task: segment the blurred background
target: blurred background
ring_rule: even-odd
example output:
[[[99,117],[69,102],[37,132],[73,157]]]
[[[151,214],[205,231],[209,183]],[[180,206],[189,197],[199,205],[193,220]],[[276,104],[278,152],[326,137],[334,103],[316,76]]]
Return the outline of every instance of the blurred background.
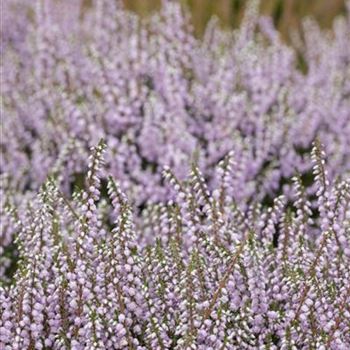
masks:
[[[311,16],[317,20],[322,27],[330,27],[335,16],[345,12],[345,0],[261,0],[261,13],[269,15],[272,17],[276,26],[280,31],[284,39],[289,41],[289,33],[294,30],[299,28],[302,18],[307,16]],[[190,9],[195,30],[197,37],[201,36],[208,21],[212,15],[217,15],[221,21],[223,28],[238,27],[243,14],[245,6],[248,0],[181,0],[184,6]],[[123,0],[126,6],[130,9],[141,15],[145,16],[161,6],[161,0]]]

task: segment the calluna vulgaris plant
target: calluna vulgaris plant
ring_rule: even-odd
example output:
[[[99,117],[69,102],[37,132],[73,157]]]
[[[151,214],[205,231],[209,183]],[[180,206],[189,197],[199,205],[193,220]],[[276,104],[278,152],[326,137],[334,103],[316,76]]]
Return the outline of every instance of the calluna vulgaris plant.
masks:
[[[214,166],[232,150],[235,164],[233,195],[244,212],[251,203],[271,203],[276,194],[289,196],[292,176],[297,170],[306,184],[310,184],[310,154],[312,142],[317,136],[324,145],[328,158],[329,179],[346,178],[350,170],[350,33],[349,16],[335,19],[333,33],[322,32],[312,20],[305,21],[303,39],[295,38],[295,49],[288,47],[281,41],[270,20],[257,16],[258,0],[250,1],[241,28],[233,32],[223,32],[215,21],[211,21],[202,40],[194,38],[189,18],[177,1],[164,1],[161,11],[144,20],[125,10],[119,1],[93,0],[89,8],[86,1],[53,1],[9,0],[4,2],[1,50],[2,80],[1,84],[2,136],[0,141],[2,209],[0,275],[2,279],[16,250],[14,245],[15,225],[7,212],[7,207],[26,207],[25,202],[33,197],[49,173],[60,174],[58,181],[64,194],[70,194],[73,188],[82,184],[90,148],[104,138],[108,146],[105,157],[107,170],[119,181],[137,215],[148,205],[169,200],[171,195],[162,178],[163,167],[168,165],[179,179],[184,180],[192,162],[196,160],[211,190],[218,184]],[[306,186],[307,195],[314,195],[314,187]],[[300,65],[308,69],[303,74]]]
[[[110,176],[106,184],[101,183],[105,145],[102,141],[92,150],[84,189],[76,191],[70,199],[58,187],[56,178],[52,176],[44,183],[36,199],[30,202],[17,223],[20,260],[12,287],[1,288],[0,346],[7,349],[349,349],[350,343],[350,181],[330,183],[326,169],[323,148],[316,142],[312,152],[316,189],[316,204],[313,208],[307,199],[299,175],[293,178],[294,200],[290,204],[283,195],[276,198],[271,208],[253,204],[245,213],[240,209],[232,195],[234,172],[233,154],[229,154],[217,167],[219,180],[217,189],[210,191],[198,167],[194,164],[187,181],[179,181],[167,167],[163,174],[174,195],[174,199],[149,209],[142,227],[134,220],[131,206],[115,180]],[[153,244],[141,244],[147,229],[154,240]]]
[[[209,23],[203,39],[194,38],[189,17],[177,1],[164,0],[160,11],[143,20],[128,11],[117,1],[108,0],[78,1],[46,1],[10,0],[3,3],[4,21],[1,31],[1,98],[2,122],[0,181],[1,213],[0,234],[0,349],[326,349],[350,349],[350,5],[346,15],[335,20],[332,32],[321,31],[311,19],[306,20],[301,38],[294,36],[294,49],[283,44],[269,19],[258,16],[258,0],[249,1],[241,28],[233,32],[222,31],[214,19]]]
[[[107,142],[106,165],[109,172],[119,180],[122,188],[136,205],[142,208],[146,202],[156,203],[169,198],[169,192],[163,184],[161,172],[168,165],[180,179],[184,179],[189,170],[189,164],[196,158],[211,189],[215,187],[215,166],[230,151],[235,151],[237,200],[242,205],[276,195],[297,170],[302,175],[309,173],[311,144],[317,135],[327,150],[329,175],[332,179],[350,172],[350,44],[350,16],[335,19],[333,33],[322,32],[311,20],[305,22],[304,41],[295,39],[297,48],[293,49],[281,42],[269,19],[257,15],[258,0],[250,1],[241,28],[233,32],[223,32],[214,20],[209,25],[202,41],[194,37],[188,16],[176,1],[164,1],[161,11],[144,20],[125,10],[118,1],[110,0],[91,1],[93,6],[82,9],[82,1],[56,1],[8,0],[4,4],[6,14],[2,31],[2,66],[3,134],[7,136],[1,140],[3,159],[0,169],[9,176],[9,187],[18,191],[37,190],[52,170],[64,169],[64,175],[60,180],[66,193],[80,180],[86,169],[85,162],[91,148],[103,137]],[[304,74],[299,70],[300,60],[308,68]]]

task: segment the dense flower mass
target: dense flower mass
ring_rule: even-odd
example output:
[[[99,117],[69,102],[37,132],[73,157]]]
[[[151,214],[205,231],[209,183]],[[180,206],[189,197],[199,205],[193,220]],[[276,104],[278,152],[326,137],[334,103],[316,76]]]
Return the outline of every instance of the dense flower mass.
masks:
[[[327,151],[330,177],[350,172],[350,72],[349,17],[336,19],[332,36],[323,32],[310,20],[305,22],[304,43],[293,49],[284,44],[268,19],[258,17],[256,11],[257,1],[251,1],[241,28],[234,32],[222,32],[215,20],[209,24],[203,40],[194,38],[189,20],[177,2],[165,1],[161,11],[144,21],[110,0],[92,1],[92,8],[79,9],[79,1],[36,1],[12,0],[4,4],[7,15],[4,19],[2,51],[3,78],[2,87],[4,123],[1,144],[3,154],[2,171],[11,177],[11,186],[17,190],[38,189],[52,169],[64,169],[63,183],[68,190],[83,175],[90,148],[104,138],[108,146],[106,162],[109,172],[119,180],[122,188],[136,205],[168,199],[169,195],[163,184],[161,173],[164,166],[169,166],[181,180],[187,175],[191,161],[196,158],[212,189],[215,181],[213,177],[215,165],[230,151],[235,151],[237,185],[236,200],[243,204],[276,194],[296,170],[304,174],[310,170],[309,156],[312,141],[318,136]],[[299,70],[301,52],[307,69],[305,75]]]
[[[288,349],[349,350],[350,343],[350,3],[346,16],[335,19],[332,32],[324,32],[309,18],[300,37],[295,36],[293,49],[282,42],[270,19],[258,15],[258,0],[249,1],[241,27],[233,32],[223,31],[213,18],[201,40],[194,36],[189,17],[177,1],[163,0],[161,11],[142,19],[124,9],[120,2],[111,0],[73,1],[52,1],[10,0],[3,3],[5,15],[1,33],[1,148],[0,181],[1,213],[0,238],[0,349],[27,349],[146,349],[207,349]]]
[[[174,193],[174,200],[149,209],[142,227],[135,224],[131,207],[125,195],[112,177],[103,185],[100,180],[104,143],[100,142],[92,153],[86,178],[86,186],[68,199],[58,187],[56,178],[51,177],[44,183],[36,199],[31,202],[17,221],[20,258],[15,285],[1,289],[0,345],[5,349],[268,349],[349,349],[350,342],[350,182],[342,181],[331,185],[324,164],[324,152],[317,143],[312,152],[316,189],[316,204],[313,208],[308,201],[299,176],[293,178],[293,204],[287,202],[284,196],[277,197],[271,207],[253,206],[243,213],[231,195],[234,169],[231,155],[226,156],[217,169],[220,180],[216,189],[211,193],[197,165],[193,165],[189,178],[184,182],[178,180],[169,168],[164,169],[164,177]],[[144,246],[142,240],[148,229],[155,242]]]

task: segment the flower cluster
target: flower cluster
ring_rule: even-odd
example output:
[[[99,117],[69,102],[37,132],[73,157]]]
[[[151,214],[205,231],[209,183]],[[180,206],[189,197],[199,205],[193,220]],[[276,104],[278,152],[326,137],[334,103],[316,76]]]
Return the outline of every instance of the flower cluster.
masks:
[[[235,185],[234,170],[231,153],[218,165],[217,172],[220,180],[216,189],[209,189],[198,166],[194,163],[189,177],[182,182],[166,167],[162,174],[173,196],[173,200],[148,207],[144,221],[134,219],[132,208],[117,182],[110,176],[105,184],[100,179],[105,177],[103,159],[105,145],[102,140],[92,151],[84,186],[68,198],[58,186],[58,176],[52,176],[45,182],[35,200],[31,201],[16,223],[18,228],[19,264],[12,286],[0,288],[0,347],[6,349],[238,349],[349,349],[350,342],[350,181],[330,182],[325,166],[325,155],[321,145],[316,141],[312,153],[316,190],[315,201],[309,203],[300,175],[293,178],[293,201],[289,203],[284,195],[276,198],[271,206],[251,205],[244,212],[231,194]]]
[[[302,37],[294,36],[294,48],[283,44],[269,19],[258,15],[259,0],[249,0],[241,27],[233,32],[224,32],[213,18],[201,40],[194,36],[189,16],[178,1],[163,0],[161,10],[143,20],[128,11],[118,1],[106,0],[47,1],[9,0],[2,5],[6,14],[1,34],[1,109],[4,116],[1,122],[0,207],[0,348],[8,350],[105,349],[165,350],[290,349],[346,350],[350,348],[350,73],[350,10],[342,17],[336,19],[331,33],[323,32],[311,19],[305,20]]]
[[[176,1],[163,0],[161,10],[148,18],[141,19],[124,8],[120,2],[110,0],[76,1],[47,1],[9,0],[3,5],[5,13],[1,47],[1,69],[3,73],[1,85],[2,137],[0,141],[1,157],[1,214],[3,222],[0,232],[1,252],[5,254],[0,260],[0,277],[5,269],[11,269],[9,257],[17,250],[13,241],[17,229],[7,214],[34,196],[49,174],[59,174],[57,181],[66,195],[82,184],[90,148],[103,137],[108,146],[105,158],[107,171],[117,179],[138,214],[149,205],[171,200],[172,194],[164,184],[162,173],[164,166],[169,166],[180,181],[185,178],[193,161],[198,163],[211,190],[219,181],[214,166],[231,151],[235,182],[230,193],[244,210],[251,203],[271,203],[276,195],[284,194],[288,197],[291,190],[291,177],[297,171],[305,178],[310,179],[310,154],[312,142],[317,136],[324,145],[328,156],[329,179],[348,176],[350,169],[350,76],[349,15],[335,20],[332,35],[322,32],[312,20],[305,20],[303,38],[295,37],[295,48],[289,47],[281,41],[270,20],[258,15],[258,0],[250,0],[241,27],[233,32],[223,32],[214,18],[209,24],[201,41],[194,36],[189,16]],[[308,195],[314,195],[313,188],[306,188]]]
[[[164,187],[161,172],[168,165],[180,179],[184,179],[194,158],[198,160],[210,188],[215,187],[214,166],[232,150],[235,155],[237,183],[243,184],[235,194],[237,202],[247,203],[287,191],[282,187],[297,169],[302,175],[309,172],[311,143],[317,136],[325,146],[329,159],[328,169],[332,178],[350,172],[350,117],[349,86],[350,76],[349,17],[339,18],[334,22],[333,37],[323,32],[311,20],[305,21],[304,41],[295,39],[294,50],[283,43],[268,19],[259,17],[257,12],[258,0],[250,1],[241,28],[233,32],[223,32],[214,19],[210,22],[202,40],[194,38],[189,17],[177,1],[164,1],[161,10],[149,18],[141,19],[124,9],[117,1],[105,0],[92,1],[89,8],[80,1],[58,2],[51,0],[43,1],[11,0],[4,3],[6,14],[3,28],[2,63],[3,134],[7,136],[0,141],[3,154],[1,170],[11,178],[11,186],[17,190],[37,190],[53,168],[64,169],[63,182],[66,194],[83,175],[89,150],[103,137],[108,145],[106,160],[109,172],[119,180],[122,188],[137,206],[169,199],[169,191]],[[300,69],[301,62],[308,68],[304,75]]]

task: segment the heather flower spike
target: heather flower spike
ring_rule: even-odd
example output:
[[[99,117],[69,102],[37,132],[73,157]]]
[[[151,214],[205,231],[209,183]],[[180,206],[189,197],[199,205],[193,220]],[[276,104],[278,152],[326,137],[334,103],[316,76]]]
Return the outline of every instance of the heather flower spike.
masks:
[[[300,176],[294,179],[296,193],[295,212],[287,207],[283,197],[277,197],[271,208],[260,207],[241,213],[249,228],[235,225],[235,216],[228,212],[237,210],[234,199],[227,198],[220,222],[225,231],[218,240],[213,211],[220,212],[198,168],[193,168],[188,181],[179,181],[167,168],[163,173],[178,194],[174,201],[163,207],[152,221],[162,220],[169,227],[165,232],[161,224],[152,228],[157,240],[152,244],[138,246],[138,233],[142,228],[142,223],[134,218],[132,206],[116,181],[112,177],[108,178],[107,195],[115,220],[114,224],[101,218],[107,204],[101,193],[101,177],[104,173],[104,145],[101,141],[91,152],[85,185],[79,195],[67,196],[57,187],[57,180],[49,178],[38,195],[20,216],[18,239],[20,262],[11,287],[1,287],[1,346],[5,348],[146,349],[150,348],[175,349],[186,347],[235,349],[246,348],[281,348],[309,346],[315,348],[345,348],[350,343],[348,318],[349,290],[349,221],[347,217],[350,203],[349,186],[347,182],[327,183],[327,192],[323,192],[326,169],[318,143],[313,149],[317,193],[328,196],[329,205],[318,199],[314,209],[331,220],[326,230],[312,225],[323,217],[313,218],[313,224],[306,225],[314,214],[305,201]],[[192,227],[196,238],[192,241],[185,238]]]

